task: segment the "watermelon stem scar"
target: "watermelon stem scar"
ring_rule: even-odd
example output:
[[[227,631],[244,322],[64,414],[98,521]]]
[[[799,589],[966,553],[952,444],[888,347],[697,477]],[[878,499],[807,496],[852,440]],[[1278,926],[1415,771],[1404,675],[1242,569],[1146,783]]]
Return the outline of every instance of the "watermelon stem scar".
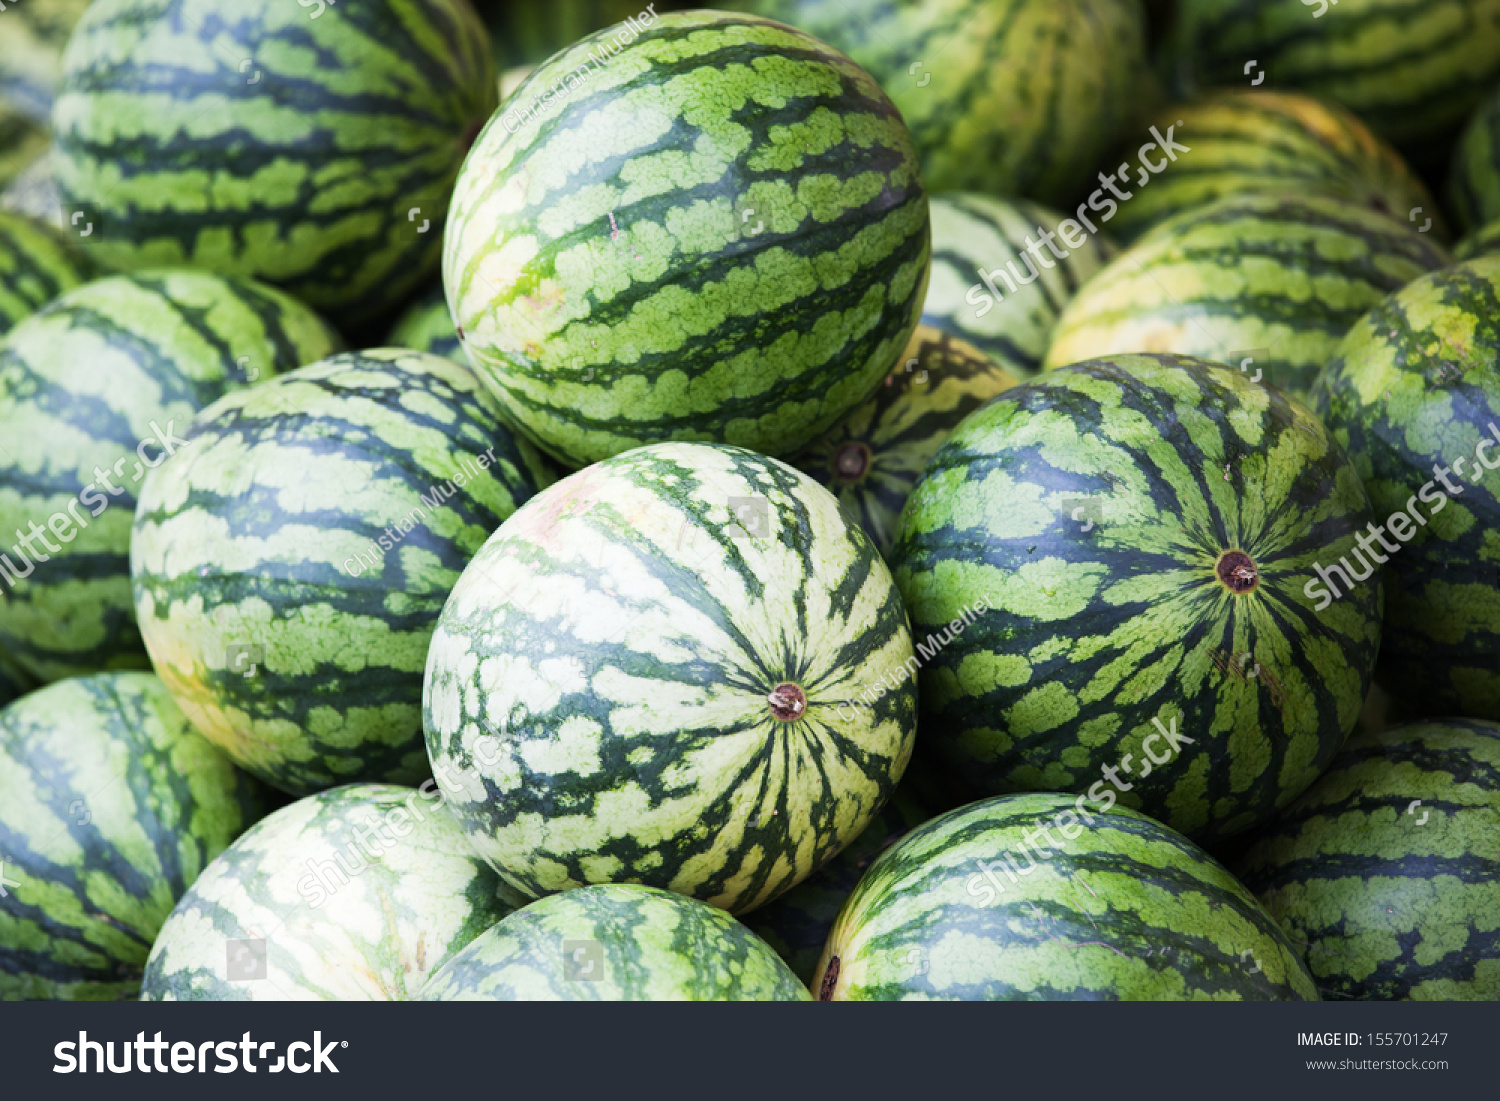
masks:
[[[863,478],[869,467],[871,456],[870,448],[864,442],[852,441],[841,446],[836,452],[833,459],[834,472],[842,480],[848,482],[856,482]]]
[[[786,682],[777,686],[767,697],[774,717],[779,721],[791,722],[801,717],[806,707],[806,695],[797,684]]]
[[[1259,577],[1258,569],[1253,559],[1242,551],[1232,550],[1222,553],[1216,565],[1216,573],[1221,582],[1236,594],[1243,594],[1251,591],[1258,585]]]
[[[838,978],[840,969],[840,959],[836,955],[831,958],[823,977],[820,988],[819,995],[819,1001],[829,1001]]]

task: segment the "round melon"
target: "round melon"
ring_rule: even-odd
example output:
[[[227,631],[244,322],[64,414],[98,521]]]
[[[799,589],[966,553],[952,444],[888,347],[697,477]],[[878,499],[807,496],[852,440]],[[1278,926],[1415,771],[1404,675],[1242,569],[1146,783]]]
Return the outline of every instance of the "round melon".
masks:
[[[585,887],[537,901],[489,928],[436,972],[420,995],[424,1001],[810,1001],[809,991],[766,944],[724,911],[674,893],[643,886],[618,884]]]
[[[750,916],[746,923],[788,964],[801,982],[810,984],[814,980],[821,954],[843,903],[876,857],[913,828],[933,817],[909,792],[910,783],[905,781],[894,797],[849,846],[806,880]]]
[[[151,473],[142,491],[131,546],[132,577],[142,636],[157,670],[197,726],[245,769],[295,796],[357,780],[417,783],[429,774],[421,733],[421,680],[429,639],[448,592],[489,534],[547,479],[534,450],[501,427],[494,404],[468,369],[439,357],[394,348],[338,355],[215,402],[194,421],[172,459]]]
[[[1191,146],[1188,152],[1150,177],[1137,170],[1117,183],[1129,196],[1107,228],[1129,240],[1169,217],[1228,196],[1244,194],[1287,194],[1331,197],[1387,215],[1445,240],[1448,235],[1442,214],[1426,186],[1395,150],[1374,134],[1357,116],[1336,104],[1307,95],[1254,88],[1220,91],[1202,100],[1168,107],[1155,121],[1160,130],[1175,126],[1181,140]],[[1119,166],[1104,170],[1119,176]]]
[[[899,514],[912,488],[943,441],[964,417],[1018,381],[978,349],[926,325],[920,325],[887,380],[876,393],[797,458],[796,465],[835,494],[848,515],[861,525],[883,556],[889,552]]]
[[[384,342],[391,347],[407,348],[448,358],[467,366],[468,362],[456,333],[441,286],[419,297],[402,315]]]
[[[949,192],[931,197],[933,263],[921,322],[974,345],[1020,380],[1039,373],[1057,317],[1082,284],[1103,266],[1115,250],[1102,232],[1088,232],[1085,224],[1025,200],[1008,200],[975,193]],[[1097,213],[1091,223],[1099,230],[1108,225]]]
[[[944,1000],[949,1001],[1317,1001],[1317,990],[1289,939],[1243,885],[1199,847],[1154,820],[1122,808],[1084,812],[1070,795],[1037,793],[998,797],[952,811],[913,830],[875,861],[844,904],[821,959],[814,989],[824,1001]]]
[[[487,125],[459,176],[445,242],[443,285],[466,354],[516,425],[553,456],[577,467],[643,444],[676,439],[730,443],[774,455],[793,454],[871,395],[907,342],[921,309],[930,256],[927,200],[911,139],[894,105],[868,74],[808,34],[750,16],[700,11],[664,15],[643,29],[620,26],[588,37],[538,68]]]
[[[4,337],[17,323],[57,297],[87,281],[94,274],[90,257],[66,235],[41,221],[13,213],[0,212],[0,337]]]
[[[904,610],[889,573],[867,536],[843,516],[835,499],[810,479],[775,460],[730,445],[654,444],[593,465],[551,487],[517,511],[475,555],[444,608],[428,655],[423,719],[434,773],[478,852],[514,887],[531,898],[593,883],[634,882],[669,889],[741,914],[787,890],[853,840],[890,796],[910,757],[915,724],[914,658]]]
[[[35,999],[112,1000],[136,997],[151,944],[175,905],[214,858],[270,808],[270,792],[233,767],[228,758],[195,731],[159,680],[149,673],[106,673],[67,680],[34,692],[0,711],[0,888],[0,1000]]]
[[[1379,678],[1409,716],[1500,718],[1500,544],[1500,480],[1490,474],[1492,452],[1500,443],[1500,257],[1484,256],[1426,276],[1384,300],[1352,328],[1317,381],[1313,397],[1331,431],[1348,452],[1369,494],[1380,533],[1370,552],[1385,573],[1387,589],[1385,641],[1380,654]],[[1366,562],[1329,553],[1322,557],[1326,586],[1336,594],[1346,591]]]
[[[1225,362],[1244,371],[1247,377],[1299,394],[1309,386],[1351,325],[1385,296],[1451,260],[1431,234],[1337,198],[1250,194],[1226,198],[1162,222],[1091,279],[1065,308],[1052,335],[1045,366],[1054,367],[1120,353],[1167,352]]]
[[[1119,356],[1052,371],[1002,394],[963,422],[937,453],[906,505],[891,562],[918,641],[923,741],[978,795],[1034,790],[1075,792],[1091,806],[1130,805],[1207,845],[1263,822],[1312,783],[1354,726],[1369,689],[1381,635],[1381,584],[1377,572],[1329,609],[1315,598],[1316,566],[1351,554],[1370,519],[1370,504],[1349,457],[1303,405],[1218,364],[1172,356]]]
[[[132,517],[144,477],[178,448],[194,414],[221,395],[331,353],[340,341],[310,308],[265,285],[190,271],[165,270],[110,277],[74,288],[16,326],[0,346],[0,604],[0,646],[41,680],[112,668],[144,668],[148,662],[134,621],[128,559]]]
[[[409,999],[462,948],[512,910],[494,874],[472,855],[459,828],[441,808],[442,796],[428,783],[421,790],[385,784],[352,784],[304,798],[273,813],[217,857],[171,912],[150,950],[141,989],[142,1001],[227,1001],[384,1001]]]
[[[894,4],[878,0],[748,0],[749,9],[808,31],[850,56],[886,88],[912,130],[928,185],[936,191],[955,189],[1033,198],[1056,206],[1073,201],[1099,161],[1125,133],[1139,102],[1147,67],[1144,14],[1138,0],[931,0]]]
[[[1172,51],[1182,86],[1190,93],[1209,86],[1264,85],[1272,89],[1301,91],[1338,102],[1355,112],[1379,134],[1399,145],[1430,150],[1446,141],[1500,78],[1500,0],[1341,0],[1320,6],[1316,0],[1179,0]]]
[[[95,247],[108,262],[121,267],[187,266],[270,281],[319,309],[350,333],[387,322],[389,310],[433,277],[438,265],[443,224],[456,174],[472,139],[497,104],[497,82],[487,34],[467,0],[361,0],[329,5],[320,0],[236,0],[231,18],[220,0],[96,0],[70,40],[53,115],[56,176],[66,211],[85,211],[95,224]]]
[[[1346,999],[1500,1002],[1500,726],[1489,722],[1455,719],[1393,728],[1351,738],[1316,784],[1265,828],[1234,867],[1288,933],[1325,995]]]

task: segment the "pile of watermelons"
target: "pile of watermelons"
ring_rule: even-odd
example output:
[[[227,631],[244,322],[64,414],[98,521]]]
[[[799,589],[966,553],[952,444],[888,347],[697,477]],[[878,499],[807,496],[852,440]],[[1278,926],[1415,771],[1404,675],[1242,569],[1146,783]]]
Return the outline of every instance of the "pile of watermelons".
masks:
[[[749,0],[732,13],[603,0],[23,0],[0,15],[0,991],[9,999],[1500,999],[1500,473],[1500,223],[1500,0]]]

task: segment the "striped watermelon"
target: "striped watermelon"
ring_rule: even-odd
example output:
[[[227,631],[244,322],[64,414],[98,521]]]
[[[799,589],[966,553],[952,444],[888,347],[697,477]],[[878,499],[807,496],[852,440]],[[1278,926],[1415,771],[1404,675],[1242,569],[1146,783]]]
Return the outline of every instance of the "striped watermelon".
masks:
[[[94,272],[91,260],[70,238],[46,224],[17,214],[0,212],[0,337],[5,336],[15,324],[58,296],[88,280]]]
[[[389,346],[410,349],[444,357],[467,366],[468,362],[456,333],[441,287],[435,287],[412,304],[400,318],[384,342]]]
[[[1338,105],[1301,94],[1241,89],[1220,92],[1202,101],[1171,106],[1156,119],[1159,130],[1174,125],[1192,150],[1143,182],[1126,180],[1132,198],[1119,204],[1119,214],[1108,228],[1126,240],[1175,214],[1207,205],[1217,199],[1244,193],[1324,195],[1374,210],[1419,227],[1431,219],[1430,231],[1441,240],[1447,240],[1446,225],[1428,189],[1391,147],[1374,135],[1358,117]]]
[[[1500,606],[1495,593],[1500,574],[1500,477],[1491,474],[1488,451],[1500,440],[1500,258],[1488,255],[1426,276],[1383,301],[1351,330],[1316,383],[1314,400],[1333,434],[1348,451],[1370,495],[1376,520],[1397,539],[1370,549],[1376,565],[1388,557],[1386,629],[1379,678],[1410,716],[1500,718]],[[1352,558],[1342,567],[1331,551],[1320,559],[1332,573],[1328,586],[1347,589],[1350,569],[1371,568],[1371,562]]]
[[[766,944],[725,912],[674,893],[637,885],[616,884],[585,887],[546,898],[514,913],[480,935],[432,976],[420,998],[436,1001],[810,1001],[809,991]]]
[[[1459,261],[1463,261],[1500,252],[1500,219],[1486,225],[1464,237],[1454,248],[1454,258]]]
[[[642,444],[676,438],[724,442],[787,455],[808,444],[875,391],[916,325],[929,265],[928,209],[914,150],[896,109],[867,74],[808,35],[752,17],[704,11],[663,16],[638,32],[618,27],[590,37],[541,66],[490,122],[460,173],[445,245],[443,282],[466,352],[515,424],[556,457],[579,466]]]
[[[1471,118],[1454,152],[1453,163],[1448,179],[1448,200],[1463,229],[1473,232],[1500,218],[1500,89],[1489,96]]]
[[[1350,740],[1316,784],[1267,827],[1236,868],[1298,946],[1325,996],[1383,1000],[1500,1000],[1500,725],[1459,719],[1393,728]]]
[[[1051,367],[1116,353],[1169,352],[1228,362],[1296,394],[1309,386],[1348,328],[1386,295],[1428,271],[1445,266],[1450,259],[1434,238],[1384,216],[1331,198],[1251,194],[1227,198],[1167,220],[1119,256],[1082,288],[1060,317],[1045,362]]]
[[[1400,145],[1434,147],[1458,130],[1468,114],[1500,77],[1500,0],[1344,0],[1314,13],[1315,0],[1179,0],[1174,50],[1183,87],[1190,91],[1209,85],[1243,86],[1256,78],[1274,89],[1303,91],[1341,103],[1361,116],[1376,132]]]
[[[227,849],[207,869],[166,920],[147,960],[140,998],[147,1001],[306,1000],[404,1000],[416,995],[428,978],[473,939],[511,911],[497,877],[472,855],[459,828],[440,808],[442,797],[428,782],[421,790],[382,784],[352,784],[304,798],[272,814]]]
[[[481,549],[454,589],[434,633],[424,684],[424,722],[433,770],[476,848],[519,892],[534,897],[591,883],[641,881],[744,913],[793,886],[854,839],[889,797],[910,756],[915,720],[912,646],[901,601],[874,546],[815,482],[777,461],[729,445],[654,444],[594,465],[554,485],[518,511]]]
[[[269,808],[268,794],[193,729],[158,679],[147,673],[108,673],[68,680],[35,692],[0,711],[0,853],[7,896],[0,905],[0,1000],[31,999],[103,1000],[135,997],[153,939],[176,903],[210,862]]]
[[[8,0],[4,18],[0,18],[0,98],[39,123],[46,123],[60,74],[63,49],[71,32],[89,5],[90,0]]]
[[[876,861],[843,906],[824,952],[814,987],[823,1001],[932,1000],[1238,1000],[1243,1001],[1318,1000],[1316,988],[1287,937],[1244,887],[1196,845],[1152,819],[1128,810],[1081,812],[1070,795],[1041,793],[998,797],[952,811],[915,829]]]
[[[848,515],[862,526],[883,556],[889,552],[902,505],[938,447],[964,417],[1018,381],[975,347],[922,324],[917,329],[897,365],[876,394],[823,436],[796,460],[796,466],[835,494]]]
[[[908,792],[909,784],[904,782],[891,801],[847,848],[806,880],[764,907],[759,908],[748,920],[749,927],[778,953],[803,983],[811,984],[816,974],[820,956],[843,903],[875,858],[908,832],[933,816]]]
[[[878,0],[747,0],[751,11],[794,25],[826,41],[867,69],[892,97],[912,131],[929,185],[936,191],[957,189],[1033,198],[1055,205],[1067,204],[1132,121],[1146,68],[1144,15],[1138,0],[929,0],[895,3]]]
[[[497,81],[487,35],[467,0],[362,0],[333,6],[320,0],[238,0],[230,9],[220,0],[95,0],[70,42],[53,115],[56,177],[66,208],[90,211],[101,255],[124,267],[184,265],[263,279],[283,287],[352,331],[386,319],[391,308],[432,278],[439,260],[442,227],[454,179],[470,141],[497,104]]]
[[[1379,576],[1321,615],[1304,589],[1316,564],[1348,554],[1370,517],[1368,500],[1349,459],[1305,407],[1229,368],[1177,356],[1120,356],[1059,369],[1006,392],[966,420],[940,449],[906,505],[891,563],[919,642],[923,740],[982,795],[1019,790],[1073,791],[1106,808],[1119,800],[1208,845],[1264,820],[1312,783],[1354,725],[1368,691],[1381,634]]]
[[[191,271],[154,271],[104,279],[75,288],[14,327],[0,351],[0,533],[0,647],[44,681],[105,668],[146,667],[132,609],[127,560],[132,516],[143,477],[179,444],[193,414],[222,394],[325,355],[337,346],[338,337],[306,306],[264,285]]]
[[[973,344],[1021,380],[1039,373],[1057,317],[1082,283],[1102,267],[1115,250],[1104,235],[1086,233],[1083,224],[1036,204],[956,191],[931,197],[933,262],[921,322]],[[1066,240],[1059,237],[1059,228],[1067,232]]]
[[[546,480],[534,451],[500,426],[494,404],[468,369],[438,356],[390,349],[339,355],[223,399],[202,411],[175,456],[146,479],[131,543],[132,576],[142,636],[159,673],[197,726],[247,771],[296,796],[356,779],[416,783],[429,774],[421,736],[421,676],[431,634],[443,602],[469,559],[496,527]]]

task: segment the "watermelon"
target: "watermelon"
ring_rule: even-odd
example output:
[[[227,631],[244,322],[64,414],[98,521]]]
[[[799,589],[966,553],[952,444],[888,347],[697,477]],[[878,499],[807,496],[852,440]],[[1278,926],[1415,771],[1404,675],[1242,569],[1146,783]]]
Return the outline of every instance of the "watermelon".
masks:
[[[89,5],[90,0],[8,0],[4,18],[0,18],[0,98],[37,122],[46,124],[60,74],[62,53],[71,32]]]
[[[1350,554],[1370,516],[1369,501],[1349,458],[1305,406],[1226,367],[1184,356],[1116,356],[1055,370],[1005,392],[965,420],[936,454],[902,514],[892,565],[918,642],[923,740],[979,795],[1025,790],[1073,791],[1084,804],[1133,806],[1207,845],[1261,822],[1311,784],[1355,724],[1368,691],[1381,634],[1379,574],[1325,610],[1307,591],[1316,566]]]
[[[975,345],[1020,380],[1039,373],[1057,317],[1082,283],[1100,269],[1115,250],[1103,234],[1086,234],[1081,223],[1033,203],[954,191],[931,197],[933,255],[932,272],[920,322]],[[1068,236],[1059,238],[1060,227]]]
[[[932,190],[974,190],[998,195],[1025,196],[1058,206],[1072,200],[1099,160],[1132,124],[1146,68],[1144,15],[1138,0],[927,0],[892,4],[881,0],[748,0],[749,9],[815,34],[865,67],[891,96],[912,130]]]
[[[444,357],[467,366],[468,362],[456,333],[441,287],[436,287],[415,301],[402,315],[384,342],[391,347],[407,348]]]
[[[596,882],[637,882],[669,889],[741,914],[787,890],[853,840],[890,796],[910,757],[915,724],[914,658],[904,610],[884,562],[826,489],[779,461],[728,445],[672,443],[647,446],[588,467],[553,486],[516,512],[473,557],[443,610],[427,657],[423,719],[434,774],[479,853],[517,890],[531,898]]]
[[[159,680],[149,673],[100,673],[53,684],[0,710],[0,883],[9,894],[0,905],[0,999],[109,1000],[135,997],[152,942],[175,905],[208,864],[269,809],[269,792],[240,772],[190,725]]]
[[[810,992],[762,940],[721,910],[671,892],[637,885],[613,884],[586,887],[546,898],[514,913],[481,934],[433,975],[419,997],[434,1001],[811,1001]]]
[[[1350,739],[1318,782],[1271,823],[1235,868],[1298,946],[1325,996],[1377,1000],[1500,1000],[1500,725],[1476,720],[1452,719],[1399,727]]]
[[[1350,326],[1385,296],[1419,276],[1451,262],[1433,236],[1337,198],[1250,194],[1230,197],[1184,213],[1157,226],[1085,284],[1059,317],[1045,365],[1058,366],[1120,352],[1169,352],[1227,362],[1294,394],[1306,390]]]
[[[1454,152],[1453,162],[1448,179],[1448,198],[1462,228],[1472,232],[1500,218],[1500,89],[1490,95],[1470,119]]]
[[[663,16],[644,28],[617,27],[584,40],[537,69],[486,127],[460,173],[445,243],[443,284],[466,353],[516,425],[555,457],[578,467],[642,444],[675,439],[725,442],[780,456],[804,447],[876,390],[917,324],[929,265],[928,207],[911,139],[893,104],[866,73],[807,34],[751,17],[701,11]]]
[[[497,81],[486,32],[467,0],[362,0],[334,6],[319,0],[238,0],[230,10],[219,0],[96,0],[70,40],[53,115],[56,177],[66,210],[86,211],[96,224],[95,246],[107,261],[127,269],[171,264],[263,279],[288,290],[352,332],[387,319],[392,308],[435,275],[443,223],[455,175],[473,137],[497,104]]]
[[[1240,1001],[1319,1000],[1313,981],[1287,937],[1243,885],[1196,845],[1150,818],[1126,809],[1082,811],[1069,794],[1039,793],[996,797],[952,811],[917,828],[876,860],[844,904],[825,948],[814,987],[824,1001],[948,1000],[1147,1000]]]
[[[459,828],[441,809],[442,795],[428,782],[420,790],[387,784],[351,784],[301,799],[271,814],[217,857],[172,911],[150,951],[141,988],[143,1001],[310,1000],[404,1000],[410,998],[456,953],[512,909],[500,882],[470,851]]]
[[[828,432],[796,460],[797,467],[835,493],[846,512],[862,526],[883,556],[889,552],[900,512],[911,489],[948,433],[968,414],[1017,381],[972,345],[924,325],[917,329],[897,365],[876,394]]]
[[[1495,589],[1500,572],[1500,479],[1490,474],[1489,452],[1500,436],[1500,259],[1489,255],[1425,276],[1383,301],[1353,327],[1318,379],[1313,397],[1330,430],[1350,455],[1370,495],[1376,519],[1396,540],[1377,536],[1386,547],[1387,623],[1378,678],[1413,717],[1465,716],[1500,720],[1500,600]],[[1347,585],[1347,565],[1332,552],[1320,556],[1334,597]]]
[[[779,898],[755,911],[748,920],[749,927],[777,952],[804,984],[813,982],[821,954],[843,903],[875,858],[913,828],[933,817],[909,792],[905,779],[893,798],[854,841],[823,868]]]
[[[193,721],[243,768],[283,791],[302,796],[347,781],[418,783],[429,774],[421,733],[421,679],[429,638],[448,592],[488,535],[547,479],[534,450],[501,427],[493,403],[468,369],[440,357],[393,348],[338,355],[216,402],[195,419],[172,461],[153,471],[142,490],[131,546],[132,577],[142,636],[156,668]]]
[[[1174,124],[1191,147],[1191,154],[1169,162],[1154,176],[1121,181],[1132,193],[1108,228],[1122,238],[1131,239],[1174,214],[1201,207],[1226,196],[1249,193],[1324,195],[1380,212],[1447,240],[1447,230],[1438,207],[1426,187],[1391,147],[1374,135],[1360,119],[1339,105],[1301,94],[1241,89],[1219,92],[1200,102],[1170,106],[1156,119],[1160,130]]]
[[[178,446],[194,412],[226,392],[325,355],[337,346],[338,338],[308,307],[265,285],[190,271],[161,271],[115,276],[76,287],[13,328],[0,350],[0,476],[0,633],[0,647],[42,681],[109,668],[144,668],[147,663],[132,612],[127,558],[132,516],[143,477]]]
[[[15,324],[61,294],[87,281],[93,273],[92,260],[72,239],[51,226],[18,214],[0,212],[0,337],[5,336]]]
[[[1500,0],[1345,0],[1310,11],[1320,0],[1179,0],[1174,51],[1180,85],[1188,92],[1210,85],[1241,86],[1254,82],[1279,90],[1299,90],[1341,103],[1362,117],[1377,133],[1399,145],[1433,148],[1455,133],[1500,76]]]
[[[1453,257],[1457,260],[1462,261],[1500,252],[1500,219],[1486,225],[1465,236],[1455,247]]]

